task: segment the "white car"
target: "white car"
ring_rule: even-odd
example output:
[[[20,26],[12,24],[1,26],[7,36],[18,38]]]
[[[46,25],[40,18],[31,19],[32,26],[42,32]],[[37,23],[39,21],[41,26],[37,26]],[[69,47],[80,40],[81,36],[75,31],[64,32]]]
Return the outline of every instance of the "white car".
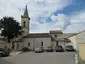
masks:
[[[40,53],[44,51],[40,48],[35,48],[35,53]]]

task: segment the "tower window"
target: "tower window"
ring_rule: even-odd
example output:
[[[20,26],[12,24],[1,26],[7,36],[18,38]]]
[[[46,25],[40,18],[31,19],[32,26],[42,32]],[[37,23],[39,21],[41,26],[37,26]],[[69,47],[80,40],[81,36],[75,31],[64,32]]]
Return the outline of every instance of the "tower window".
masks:
[[[26,24],[25,20],[23,23],[23,27],[25,27],[25,22]]]

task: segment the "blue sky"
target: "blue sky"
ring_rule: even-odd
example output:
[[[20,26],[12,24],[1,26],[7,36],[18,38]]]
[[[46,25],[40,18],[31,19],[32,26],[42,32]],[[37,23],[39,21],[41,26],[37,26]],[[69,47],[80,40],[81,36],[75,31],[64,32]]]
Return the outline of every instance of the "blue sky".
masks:
[[[85,10],[85,0],[73,0],[73,3],[71,5],[67,6],[62,10],[56,11],[55,10],[54,15],[58,15],[56,14],[61,13],[68,15],[71,15],[75,12],[83,10]]]
[[[85,28],[85,0],[17,0],[19,1],[15,0],[0,0],[0,18],[2,18],[4,16],[11,16],[13,17],[20,22],[21,22],[21,15],[23,15],[24,9],[27,3],[29,16],[31,18],[30,23],[30,32],[49,32],[51,30],[61,30],[65,32],[79,32],[85,30],[84,26]]]

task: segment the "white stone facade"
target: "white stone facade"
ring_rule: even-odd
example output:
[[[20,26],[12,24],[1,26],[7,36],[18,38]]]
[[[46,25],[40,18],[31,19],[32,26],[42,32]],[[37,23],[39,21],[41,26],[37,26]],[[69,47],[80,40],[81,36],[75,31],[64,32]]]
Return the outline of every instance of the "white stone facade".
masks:
[[[24,41],[24,47],[28,47],[30,49],[34,50],[36,48],[40,48],[41,46],[41,42],[43,42],[43,48],[45,48],[49,46],[51,46],[51,41],[50,37],[46,38],[47,37],[43,38],[25,38]],[[30,43],[30,46],[28,46],[28,43]]]
[[[85,43],[85,31],[83,31],[79,33],[78,34],[68,38],[71,40],[71,41],[75,49],[78,50],[78,44],[81,43]]]

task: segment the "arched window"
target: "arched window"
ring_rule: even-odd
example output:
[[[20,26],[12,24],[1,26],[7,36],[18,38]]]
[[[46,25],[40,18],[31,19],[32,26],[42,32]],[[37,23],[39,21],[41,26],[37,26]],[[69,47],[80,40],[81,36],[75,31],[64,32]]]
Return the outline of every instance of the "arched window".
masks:
[[[28,48],[30,45],[30,41],[28,44]]]
[[[41,42],[41,46],[43,46],[43,42]]]
[[[25,27],[25,22],[26,24],[25,20],[23,23],[23,27]]]

